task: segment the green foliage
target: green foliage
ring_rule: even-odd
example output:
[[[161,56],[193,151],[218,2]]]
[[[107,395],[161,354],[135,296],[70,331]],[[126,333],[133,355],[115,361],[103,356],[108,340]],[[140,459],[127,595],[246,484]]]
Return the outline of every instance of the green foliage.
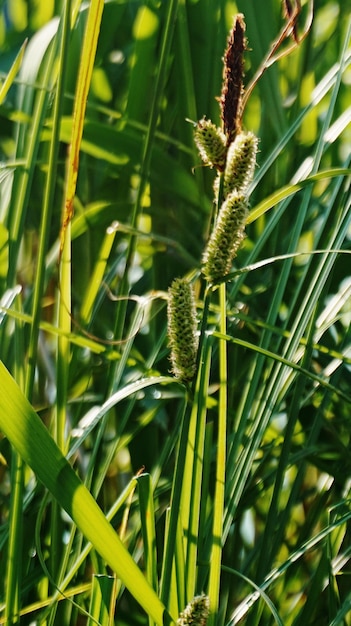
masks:
[[[350,340],[350,119],[349,84],[351,56],[349,2],[327,0],[316,1],[311,28],[303,41],[265,70],[247,100],[241,126],[259,138],[256,170],[249,185],[250,203],[245,238],[223,284],[211,288],[201,276],[202,258],[212,231],[223,182],[216,183],[213,169],[202,166],[189,121],[212,120],[211,133],[219,125],[223,54],[234,14],[243,12],[246,24],[245,85],[249,85],[285,23],[280,0],[130,2],[126,0],[41,2],[14,1],[1,5],[0,112],[0,432],[0,624],[109,624],[167,624],[184,618],[192,602],[209,601],[208,625],[351,625],[350,592]],[[167,311],[168,289],[176,278],[194,287],[200,331],[194,382],[184,385],[170,375]],[[300,36],[309,19],[311,2],[304,2],[295,29]],[[215,164],[224,167],[222,145],[216,144]],[[291,38],[283,41],[278,53],[295,44]]]

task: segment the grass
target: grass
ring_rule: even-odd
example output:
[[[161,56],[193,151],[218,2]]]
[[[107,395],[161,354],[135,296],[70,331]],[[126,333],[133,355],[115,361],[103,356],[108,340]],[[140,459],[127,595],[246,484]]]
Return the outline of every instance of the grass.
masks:
[[[348,3],[324,0],[315,3],[312,25],[303,43],[266,70],[248,99],[242,123],[259,137],[258,165],[250,189],[250,206],[245,239],[226,281],[214,287],[200,277],[201,260],[213,220],[213,169],[202,167],[189,121],[206,117],[219,125],[218,101],[222,79],[222,57],[234,13],[244,12],[250,49],[245,54],[245,85],[249,84],[284,23],[279,0],[211,3],[168,0],[164,4],[91,0],[90,6],[67,0],[61,3],[39,3],[28,12],[25,1],[2,12],[0,226],[0,431],[0,623],[72,626],[83,624],[166,624],[175,622],[190,600],[204,592],[210,599],[209,625],[351,625],[350,576],[350,277],[350,23]],[[171,375],[167,334],[168,286],[185,276],[194,286],[200,340],[195,381],[184,384]],[[297,28],[301,34],[311,3],[305,3]]]

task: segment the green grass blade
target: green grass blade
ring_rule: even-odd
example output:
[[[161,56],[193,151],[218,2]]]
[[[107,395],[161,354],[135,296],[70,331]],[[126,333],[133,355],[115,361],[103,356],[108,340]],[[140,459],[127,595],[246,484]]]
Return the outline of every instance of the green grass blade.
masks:
[[[139,492],[140,512],[143,540],[144,556],[146,567],[146,577],[149,583],[156,592],[158,588],[156,543],[155,516],[151,476],[148,474],[143,474],[137,477]],[[150,615],[149,618],[149,626],[153,626],[154,622]]]
[[[248,224],[263,216],[266,212],[273,208],[280,202],[288,198],[296,193],[312,182],[316,182],[325,178],[329,178],[349,175],[349,170],[345,168],[334,168],[336,169],[322,170],[317,173],[311,175],[295,184],[286,186],[273,193],[268,197],[259,203],[250,213],[247,220]]]
[[[26,216],[40,140],[40,136],[46,113],[49,96],[49,88],[51,84],[53,72],[53,65],[56,57],[57,43],[56,36],[57,22],[53,22],[50,26],[37,36],[37,42],[33,41],[27,46],[25,58],[22,66],[21,73],[28,80],[37,81],[41,62],[44,60],[39,92],[35,101],[34,110],[32,107],[35,87],[31,85],[22,89],[19,97],[20,105],[25,113],[32,116],[31,125],[31,133],[24,124],[18,128],[16,158],[24,160],[23,166],[15,171],[14,176],[8,222],[9,236],[9,264],[8,285],[13,286],[16,276],[18,255],[23,233],[24,221]],[[47,58],[43,57],[49,47]]]
[[[43,424],[2,363],[0,363],[0,427],[20,455],[66,511],[81,531],[111,567],[144,609],[158,625],[162,626],[167,616],[162,603],[137,566],[89,492],[81,482],[56,445]],[[7,418],[11,414],[11,421]]]
[[[94,575],[93,580],[89,610],[89,617],[87,621],[87,626],[95,626],[97,623],[100,626],[111,626],[113,623],[113,616],[114,608],[113,603],[114,597],[115,577],[104,575]]]
[[[115,238],[117,230],[116,228],[111,227],[107,229],[106,234],[102,243],[98,258],[93,272],[91,277],[90,284],[85,294],[80,313],[80,317],[84,325],[89,322],[97,296],[98,292],[103,282],[107,264]]]
[[[76,191],[80,149],[88,94],[92,75],[103,8],[104,3],[100,0],[93,0],[89,7],[79,68],[74,105],[72,133],[67,168],[67,175],[65,185],[63,214],[60,237],[61,245],[61,255],[59,273],[58,324],[65,334],[58,337],[57,354],[57,382],[55,426],[55,440],[60,450],[65,451],[65,434],[67,414],[67,404],[69,365],[71,361],[71,348],[68,336],[71,330],[71,317],[72,311],[71,294],[72,290],[71,233],[71,221],[73,213],[73,204]],[[52,562],[51,568],[55,580],[59,571],[62,548],[60,513],[57,502],[53,501],[53,505],[51,534],[53,547],[51,554]],[[69,2],[65,9],[71,8]]]
[[[0,88],[0,105],[3,103],[10,88],[20,68],[22,63],[25,50],[27,43],[27,38],[22,45],[8,73]]]
[[[64,592],[67,598],[70,590],[69,585],[74,577],[75,577],[94,547],[89,541],[81,550],[74,560],[70,565],[68,570],[61,582],[59,588],[53,594],[48,603],[50,611],[62,597],[62,592]],[[136,479],[133,478],[117,499],[115,503],[107,513],[105,518],[110,522],[134,492],[137,485]],[[40,541],[38,540],[36,545],[40,546]]]

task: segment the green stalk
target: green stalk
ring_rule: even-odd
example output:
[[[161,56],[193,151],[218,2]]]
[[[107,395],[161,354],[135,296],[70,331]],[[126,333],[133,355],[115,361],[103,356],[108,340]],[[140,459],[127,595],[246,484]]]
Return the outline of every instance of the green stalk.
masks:
[[[70,30],[70,24],[71,0],[67,0],[64,8],[61,41],[59,53],[60,63],[54,103],[52,133],[49,149],[48,164],[48,173],[44,193],[43,209],[39,233],[40,233],[38,256],[36,268],[36,277],[34,288],[32,311],[32,323],[30,329],[30,336],[28,354],[28,366],[26,380],[26,395],[31,401],[35,372],[39,327],[41,315],[41,302],[43,293],[46,267],[46,258],[51,217],[54,199],[59,141],[60,124],[64,91],[68,39]]]
[[[21,572],[23,539],[23,505],[24,475],[25,465],[21,457],[15,449],[12,449],[11,472],[11,493],[9,517],[9,532],[7,566],[7,578],[5,610],[5,614],[6,624],[10,625],[19,623],[19,616],[21,601],[20,595],[22,570]],[[15,374],[17,379],[23,388],[24,384],[24,378],[23,357],[24,353],[23,336],[23,326],[21,323],[16,325],[15,338]],[[16,306],[19,306],[17,299]]]
[[[68,337],[71,330],[71,317],[70,313],[71,307],[71,224],[69,223],[66,228],[65,237],[62,252],[60,268],[59,285],[60,293],[58,299],[59,303],[58,318],[58,325],[63,333],[59,335],[57,343],[57,382],[56,407],[54,427],[54,438],[60,450],[65,454],[65,434],[68,378],[70,358],[70,343]],[[56,581],[60,566],[62,549],[62,527],[60,509],[59,503],[54,499],[52,503],[51,522],[51,550],[50,554],[51,568],[51,576]]]
[[[163,558],[163,567],[161,579],[161,599],[167,608],[171,592],[172,569],[174,561],[176,547],[177,527],[179,519],[181,502],[184,505],[189,499],[191,493],[192,476],[188,448],[190,428],[190,422],[198,419],[206,408],[205,404],[206,382],[208,382],[209,367],[212,344],[212,337],[206,334],[202,342],[200,363],[193,401],[189,398],[186,406],[182,423],[174,478],[172,488],[168,533],[166,540],[166,546]],[[193,586],[192,580],[195,576],[194,568],[188,559],[186,579]],[[182,519],[187,518],[185,532],[189,531],[194,525],[189,523],[190,511],[188,517],[182,512]],[[192,494],[198,498],[200,493]]]
[[[186,554],[185,569],[185,588],[188,603],[196,593],[198,548],[199,538],[199,525],[201,505],[204,452],[205,433],[207,409],[207,401],[210,369],[212,341],[208,341],[208,348],[203,356],[203,365],[200,370],[200,375],[197,381],[191,413],[185,464],[183,471],[182,491],[180,505],[180,516],[183,521],[184,543],[184,549]]]
[[[179,517],[179,509],[181,497],[182,483],[186,455],[186,451],[190,420],[190,415],[189,404],[186,404],[181,426],[179,445],[173,482],[169,516],[168,521],[167,535],[165,541],[165,549],[163,557],[160,590],[160,594],[161,600],[165,606],[170,606],[172,573],[174,561],[175,542],[177,535],[177,529]],[[172,601],[172,605],[176,604]]]
[[[45,269],[45,262],[52,207],[54,198],[57,160],[59,145],[60,126],[68,52],[71,11],[71,0],[66,0],[63,10],[63,26],[59,57],[60,61],[53,118],[52,133],[49,156],[49,172],[44,200],[44,206],[38,259],[39,273],[34,296],[34,320],[39,317],[41,309],[40,305],[44,283]],[[61,519],[60,511],[57,502],[53,500],[51,523],[51,549],[50,558],[52,575],[56,577],[61,557],[60,553]],[[58,428],[59,420],[56,419],[55,424],[56,429],[55,436],[59,447],[63,450],[63,432],[60,433]],[[37,339],[32,345],[33,350],[37,343]],[[58,343],[66,341],[64,336]],[[59,372],[60,363],[58,358],[57,363]],[[30,375],[34,380],[34,370]],[[32,324],[35,332],[36,324]]]
[[[35,285],[33,305],[33,318],[29,348],[29,366],[26,384],[27,397],[31,399],[34,381],[37,348],[41,310],[41,303],[44,286],[46,263],[46,257],[51,216],[54,199],[59,141],[60,124],[64,91],[64,85],[70,28],[71,0],[67,0],[64,5],[63,14],[62,35],[60,45],[60,52],[59,56],[60,62],[53,116],[52,135],[49,151],[48,176],[45,190],[43,211],[42,216],[37,267],[38,271]],[[52,510],[52,549],[51,556],[53,573],[56,573],[56,565],[59,560],[59,541],[60,513],[56,502],[54,502]],[[57,439],[62,446],[62,437]]]
[[[69,336],[71,331],[71,225],[79,162],[79,155],[84,123],[88,92],[92,74],[103,8],[103,2],[99,0],[93,0],[89,8],[83,44],[75,98],[71,141],[64,198],[65,198],[61,235],[61,251],[58,300],[58,325],[63,334],[59,334],[57,348],[57,388],[55,426],[55,440],[60,450],[65,452],[65,434],[68,380],[71,355]],[[52,577],[56,580],[59,571],[62,540],[60,511],[58,503],[54,500],[52,511],[51,536],[51,569]]]
[[[58,338],[57,369],[57,389],[56,408],[55,439],[57,444],[61,450],[64,450],[65,442],[64,434],[66,418],[67,394],[67,389],[70,354],[70,343],[68,337],[71,330],[71,229],[69,223],[66,228],[65,238],[62,251],[60,268],[59,287],[60,291],[59,296],[58,325],[63,332]]]
[[[23,537],[23,527],[22,508],[24,484],[24,464],[20,455],[15,450],[12,455],[11,482],[11,497],[9,518],[10,520],[10,527],[8,545],[7,570],[7,581],[5,605],[5,623],[9,626],[19,623],[20,599],[21,561],[21,557]]]
[[[71,221],[73,213],[73,205],[76,188],[79,160],[79,155],[88,94],[94,63],[104,3],[100,0],[93,0],[89,8],[81,56],[74,107],[71,141],[65,189],[65,202],[63,216],[61,236],[61,255],[59,289],[58,325],[65,335],[60,335],[58,341],[57,370],[56,434],[56,440],[60,450],[64,449],[64,432],[66,419],[67,387],[70,356],[70,344],[67,338],[71,329]]]
[[[226,448],[227,403],[227,343],[225,338],[226,334],[226,283],[222,283],[219,288],[220,306],[220,331],[223,336],[219,341],[219,380],[220,378],[219,397],[218,430],[216,472],[216,477],[214,503],[214,511],[212,537],[212,546],[210,560],[210,570],[209,577],[208,594],[210,601],[210,613],[208,621],[208,626],[214,626],[219,608],[219,595],[222,552],[223,523],[224,513],[225,492]]]

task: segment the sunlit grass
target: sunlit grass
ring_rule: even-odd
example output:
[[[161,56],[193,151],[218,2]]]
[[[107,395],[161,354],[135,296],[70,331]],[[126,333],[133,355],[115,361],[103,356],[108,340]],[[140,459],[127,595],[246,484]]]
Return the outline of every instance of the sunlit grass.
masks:
[[[262,625],[351,624],[349,569],[350,307],[350,119],[349,86],[351,25],[346,3],[326,1],[317,4],[310,32],[303,42],[264,73],[248,100],[242,125],[259,136],[258,166],[251,184],[246,236],[225,285],[211,287],[200,276],[201,260],[212,224],[214,171],[202,166],[189,120],[210,119],[220,124],[218,101],[222,78],[222,57],[234,13],[244,12],[248,42],[245,83],[249,83],[283,25],[281,2],[164,2],[159,5],[111,1],[90,3],[102,16],[83,39],[88,20],[87,4],[64,2],[58,20],[49,21],[49,3],[39,3],[27,13],[23,2],[3,30],[1,70],[0,275],[0,429],[4,436],[0,442],[0,623],[43,624],[160,624],[174,621],[196,594],[210,596],[210,625]],[[194,285],[200,342],[195,380],[183,385],[172,376],[167,335],[167,293],[173,279],[184,276]],[[94,60],[93,40],[100,30],[88,103],[75,95],[91,81],[80,60]],[[311,3],[304,2],[298,29],[302,32]],[[82,142],[74,131],[80,112],[84,123]],[[23,59],[21,45],[29,37]]]

